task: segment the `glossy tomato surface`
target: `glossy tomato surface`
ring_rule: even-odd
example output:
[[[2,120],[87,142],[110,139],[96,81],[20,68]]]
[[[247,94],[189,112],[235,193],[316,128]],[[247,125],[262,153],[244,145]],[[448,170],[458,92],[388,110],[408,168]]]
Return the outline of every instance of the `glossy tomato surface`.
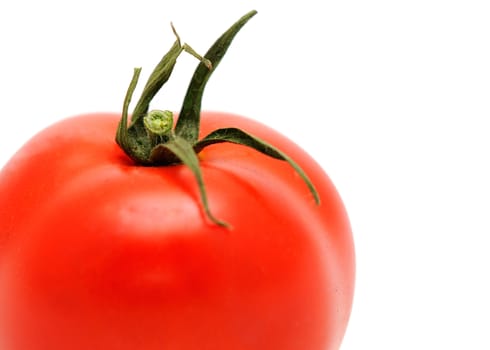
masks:
[[[206,350],[330,350],[339,348],[350,314],[354,285],[354,249],[348,218],[336,189],[319,165],[294,143],[258,122],[234,115],[206,112],[202,118],[202,135],[219,127],[236,126],[264,139],[289,155],[303,168],[317,188],[322,202],[318,207],[303,181],[286,162],[273,159],[243,146],[228,144],[212,145],[201,152],[200,160],[211,209],[215,216],[229,223],[232,229],[216,226],[204,215],[196,182],[190,170],[184,166],[146,167],[135,165],[113,141],[120,114],[83,115],[64,120],[39,133],[10,160],[0,173],[0,348],[6,350]]]

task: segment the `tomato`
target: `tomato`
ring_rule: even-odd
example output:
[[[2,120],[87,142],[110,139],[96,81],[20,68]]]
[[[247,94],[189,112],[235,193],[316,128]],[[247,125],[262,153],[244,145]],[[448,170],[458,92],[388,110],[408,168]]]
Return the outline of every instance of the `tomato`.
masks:
[[[322,204],[317,207],[302,182],[287,164],[240,145],[220,144],[208,148],[201,153],[201,164],[208,191],[210,204],[216,214],[232,224],[230,231],[211,224],[200,210],[197,187],[188,168],[178,165],[163,168],[136,166],[113,142],[113,133],[120,115],[87,115],[65,120],[40,133],[24,146],[4,168],[0,177],[0,306],[0,325],[6,350],[43,349],[132,349],[292,349],[336,349],[344,333],[351,306],[354,276],[352,237],[344,207],[331,181],[315,161],[289,140],[257,122],[233,115],[204,113],[202,123],[203,132],[232,123],[273,143],[295,158],[318,186]]]
[[[198,149],[199,175],[193,168],[178,162],[162,165],[140,164],[113,140],[115,130],[121,131],[121,114],[88,114],[65,119],[40,132],[15,154],[0,173],[0,348],[7,350],[159,350],[232,349],[331,350],[339,347],[349,319],[354,291],[354,247],[348,218],[339,194],[322,168],[295,143],[257,121],[233,114],[201,112],[199,137],[232,125],[285,152],[307,174],[321,202],[316,201],[300,173],[287,162],[235,143],[215,143]],[[201,175],[206,190],[196,180]]]

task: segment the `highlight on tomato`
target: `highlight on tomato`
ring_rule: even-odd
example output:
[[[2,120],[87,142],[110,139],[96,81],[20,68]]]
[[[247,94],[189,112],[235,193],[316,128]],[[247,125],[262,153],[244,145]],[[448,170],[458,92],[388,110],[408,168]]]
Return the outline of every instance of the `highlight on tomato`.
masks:
[[[135,69],[120,113],[95,113],[67,118],[39,132],[16,153],[0,172],[0,347],[4,350],[195,350],[199,349],[222,350],[330,350],[339,348],[348,323],[354,293],[355,263],[353,239],[347,213],[335,186],[317,162],[291,140],[254,119],[228,113],[201,111],[201,102],[206,83],[219,64],[237,33],[257,12],[251,11],[237,21],[201,56],[176,36],[175,42],[150,75],[130,114],[129,109],[142,69]],[[190,53],[199,60],[180,111],[149,109],[152,100],[169,78],[181,53]]]

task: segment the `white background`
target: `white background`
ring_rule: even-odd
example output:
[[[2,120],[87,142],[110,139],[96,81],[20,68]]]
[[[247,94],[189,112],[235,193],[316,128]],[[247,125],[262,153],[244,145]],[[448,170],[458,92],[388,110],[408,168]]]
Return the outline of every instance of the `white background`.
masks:
[[[208,85],[203,102],[204,109],[229,111],[252,117],[276,128],[301,145],[319,161],[338,187],[350,214],[357,247],[358,277],[353,313],[342,349],[490,349],[490,243],[490,172],[489,165],[490,141],[490,11],[485,0],[335,1],[202,1],[117,1],[87,0],[75,2],[20,0],[0,3],[0,146],[0,167],[33,133],[65,117],[86,112],[119,111],[134,66],[143,66],[143,79],[174,40],[168,23],[172,20],[184,41],[203,53],[231,23],[252,8],[260,12],[242,31]],[[196,61],[188,56],[181,56],[172,81],[153,104],[159,108],[178,110]]]

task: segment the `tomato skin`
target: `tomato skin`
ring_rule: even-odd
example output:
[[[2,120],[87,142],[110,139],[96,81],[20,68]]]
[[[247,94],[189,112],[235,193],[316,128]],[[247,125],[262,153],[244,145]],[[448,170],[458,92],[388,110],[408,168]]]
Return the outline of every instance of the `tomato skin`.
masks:
[[[333,184],[315,161],[290,140],[259,123],[239,116],[212,112],[203,112],[201,130],[203,135],[219,127],[238,127],[266,140],[298,162],[317,187],[322,203],[317,207],[305,184],[288,164],[239,145],[221,144],[208,147],[199,154],[211,210],[215,216],[231,224],[231,231],[210,223],[203,213],[196,183],[190,170],[181,165],[165,167],[144,167],[135,165],[113,141],[120,114],[84,115],[64,120],[39,133],[16,154],[0,173],[0,339],[0,348],[7,350],[79,350],[234,349],[330,350],[339,348],[350,314],[354,289],[354,250],[350,226],[343,204]]]

